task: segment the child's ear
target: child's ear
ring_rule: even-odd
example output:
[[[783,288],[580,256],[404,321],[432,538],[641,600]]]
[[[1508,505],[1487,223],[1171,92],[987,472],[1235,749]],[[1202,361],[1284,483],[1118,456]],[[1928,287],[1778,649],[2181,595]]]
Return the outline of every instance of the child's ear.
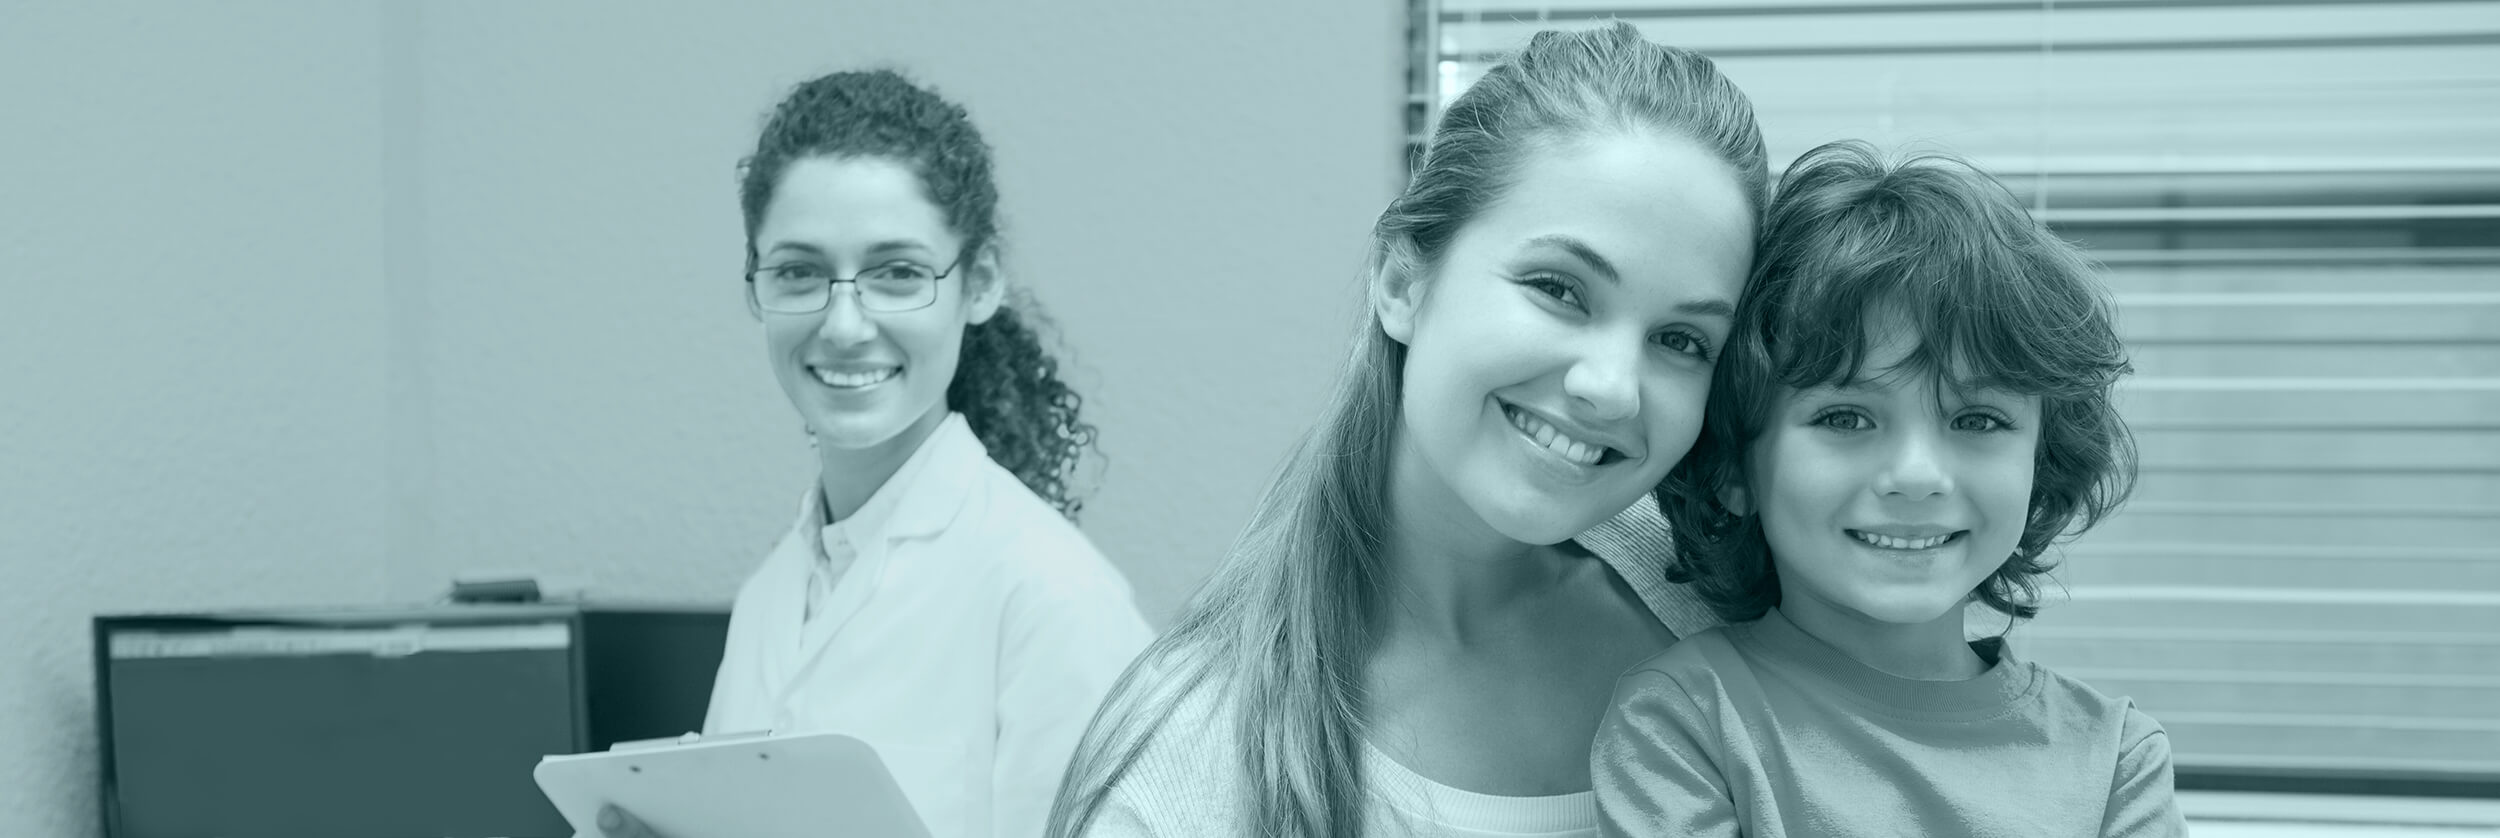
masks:
[[[1008,281],[1003,271],[997,248],[985,243],[966,265],[962,266],[964,287],[967,294],[967,323],[973,325],[981,324],[993,317],[1002,304]]]
[[[1400,240],[1377,247],[1371,267],[1368,291],[1372,309],[1385,333],[1400,344],[1409,344],[1412,338],[1416,313],[1420,308],[1427,285],[1410,241]]]
[[[1721,506],[1737,516],[1747,516],[1754,513],[1748,488],[1741,481],[1731,477],[1723,482],[1717,493]]]

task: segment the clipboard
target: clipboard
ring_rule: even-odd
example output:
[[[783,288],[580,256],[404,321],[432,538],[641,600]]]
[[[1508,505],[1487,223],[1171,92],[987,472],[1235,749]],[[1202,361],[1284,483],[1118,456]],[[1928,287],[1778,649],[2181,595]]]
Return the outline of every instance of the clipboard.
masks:
[[[872,746],[858,738],[834,733],[779,735],[756,734],[619,743],[609,751],[544,757],[533,773],[538,786],[580,837],[595,838],[601,834],[596,821],[603,805],[616,804],[662,836],[758,838],[818,838],[831,834],[869,838],[929,838],[926,827]]]

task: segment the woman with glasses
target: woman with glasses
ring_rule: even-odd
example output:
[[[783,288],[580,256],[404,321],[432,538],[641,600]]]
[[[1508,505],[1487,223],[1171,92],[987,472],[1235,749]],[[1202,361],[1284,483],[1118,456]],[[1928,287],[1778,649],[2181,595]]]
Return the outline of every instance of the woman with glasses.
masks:
[[[889,71],[836,73],[801,84],[777,108],[742,169],[741,198],[748,241],[747,302],[763,328],[767,362],[807,429],[820,473],[798,506],[797,521],[738,593],[704,732],[842,732],[873,745],[935,838],[1039,835],[1072,749],[1108,686],[1151,637],[1124,579],[1072,524],[1080,505],[1069,484],[1095,430],[1077,417],[1080,403],[1037,338],[1034,304],[1010,285],[1001,265],[991,152],[961,108]],[[607,810],[600,827],[611,836],[648,835],[629,813]]]

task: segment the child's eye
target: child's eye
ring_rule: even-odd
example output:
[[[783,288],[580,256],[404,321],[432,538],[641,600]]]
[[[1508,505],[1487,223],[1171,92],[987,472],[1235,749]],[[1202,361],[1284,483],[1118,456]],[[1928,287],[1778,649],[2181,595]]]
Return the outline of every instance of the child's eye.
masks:
[[[1562,277],[1551,274],[1538,273],[1525,276],[1516,281],[1520,284],[1532,288],[1563,303],[1577,307],[1581,302],[1576,287]]]
[[[1659,334],[1657,343],[1673,351],[1689,354],[1702,361],[1709,361],[1714,358],[1708,337],[1685,330],[1674,330]]]
[[[2014,427],[2010,421],[2001,416],[1985,412],[1973,412],[1954,417],[1953,428],[1958,431],[1985,432],[2010,430]]]
[[[1819,413],[1810,420],[1809,424],[1834,430],[1850,432],[1871,430],[1873,426],[1872,418],[1862,412],[1847,408],[1836,408]]]

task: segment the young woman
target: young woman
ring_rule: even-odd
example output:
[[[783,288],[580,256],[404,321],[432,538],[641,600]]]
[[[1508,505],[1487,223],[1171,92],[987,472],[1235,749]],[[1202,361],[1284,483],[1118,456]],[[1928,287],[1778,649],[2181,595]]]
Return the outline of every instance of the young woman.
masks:
[[[1441,121],[1423,166],[1375,226],[1370,317],[1328,410],[1264,498],[1244,537],[1176,624],[1120,681],[1076,753],[1050,836],[1590,835],[1596,829],[1587,751],[1618,673],[1707,623],[1688,595],[1665,586],[1657,553],[1619,572],[1571,539],[1641,499],[1696,439],[1714,359],[1745,281],[1767,176],[1763,145],[1747,100],[1701,56],[1644,41],[1628,24],[1588,32],[1545,32],[1457,99]]]
[[[743,167],[741,198],[749,244],[745,294],[763,329],[767,362],[811,436],[820,474],[798,505],[797,521],[739,592],[705,731],[844,732],[873,744],[936,838],[1038,835],[1074,745],[1108,687],[1151,636],[1122,577],[1071,523],[1079,505],[1066,482],[1094,430],[1077,418],[1079,403],[1036,338],[1033,305],[1012,292],[1001,265],[990,151],[961,108],[891,72],[839,72],[800,85],[779,106]],[[607,812],[601,827],[612,835],[648,834],[626,813]]]

